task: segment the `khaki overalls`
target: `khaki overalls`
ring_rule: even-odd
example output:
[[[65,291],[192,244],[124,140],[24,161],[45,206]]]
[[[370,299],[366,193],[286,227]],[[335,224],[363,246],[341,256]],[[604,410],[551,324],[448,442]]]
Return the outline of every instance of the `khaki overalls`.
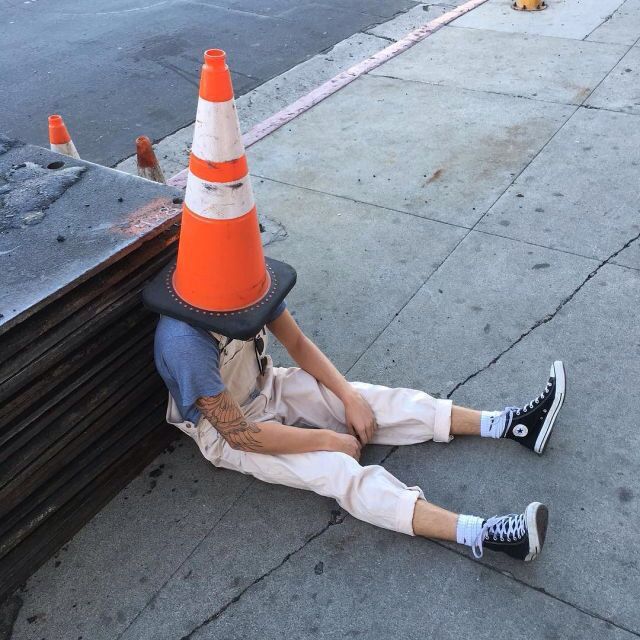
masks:
[[[216,466],[239,471],[264,481],[312,491],[335,499],[340,506],[355,517],[381,527],[413,535],[412,521],[415,501],[423,495],[419,487],[408,487],[379,465],[362,466],[354,459],[344,453],[319,451],[301,454],[263,454],[233,450],[204,417],[196,425],[183,419],[170,395],[166,420],[194,439],[205,458]],[[274,368],[270,357],[266,355],[264,374],[260,373],[254,341],[229,340],[213,333],[220,346],[220,368],[222,381],[241,407],[248,420],[256,422],[275,421],[292,426],[328,428],[343,433],[347,433],[342,402],[329,390],[300,368]],[[436,399],[421,391],[391,388],[355,382],[354,386],[372,407],[378,426],[371,443],[389,445],[413,444],[432,440],[442,442],[450,441],[451,400]],[[266,347],[266,330],[260,333]]]

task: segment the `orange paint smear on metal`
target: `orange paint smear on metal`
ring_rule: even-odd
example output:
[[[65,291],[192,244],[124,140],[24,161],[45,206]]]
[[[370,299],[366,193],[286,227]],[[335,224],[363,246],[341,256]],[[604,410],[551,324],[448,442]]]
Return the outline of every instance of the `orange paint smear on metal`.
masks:
[[[159,233],[172,224],[177,223],[181,210],[181,200],[178,199],[174,200],[166,198],[155,198],[142,206],[137,208],[129,213],[126,220],[119,224],[112,227],[113,231],[129,236],[132,235],[136,236],[153,231]],[[173,242],[172,238],[169,242]]]

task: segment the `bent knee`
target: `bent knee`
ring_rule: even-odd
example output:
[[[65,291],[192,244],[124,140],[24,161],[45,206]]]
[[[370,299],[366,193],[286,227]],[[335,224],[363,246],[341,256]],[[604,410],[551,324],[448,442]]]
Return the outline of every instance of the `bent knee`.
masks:
[[[387,473],[383,468],[377,465],[365,466],[360,465],[355,459],[348,455],[340,452],[332,452],[312,480],[313,489],[319,493],[330,496],[341,502],[344,497],[360,491],[362,485],[371,481],[375,481],[376,477]]]

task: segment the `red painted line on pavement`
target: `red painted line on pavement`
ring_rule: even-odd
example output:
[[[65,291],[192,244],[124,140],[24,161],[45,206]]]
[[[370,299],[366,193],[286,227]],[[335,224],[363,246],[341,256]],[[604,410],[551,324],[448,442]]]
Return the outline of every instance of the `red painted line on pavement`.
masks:
[[[317,104],[346,86],[361,76],[380,66],[428,37],[447,24],[482,4],[488,0],[470,0],[463,4],[435,19],[410,32],[403,38],[335,76],[292,103],[255,126],[243,135],[243,140],[245,148],[249,147],[291,121]],[[188,169],[184,169],[166,181],[172,186],[184,188],[186,184]]]

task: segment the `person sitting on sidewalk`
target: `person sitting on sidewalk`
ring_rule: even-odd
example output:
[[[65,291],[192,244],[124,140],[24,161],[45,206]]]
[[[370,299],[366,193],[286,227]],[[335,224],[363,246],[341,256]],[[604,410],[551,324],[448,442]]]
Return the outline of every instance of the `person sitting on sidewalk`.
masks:
[[[301,330],[283,302],[279,304],[266,324],[299,367],[275,368],[266,352],[267,332],[263,329],[251,340],[233,340],[167,316],[160,318],[155,337],[155,363],[170,392],[167,420],[193,438],[205,458],[218,467],[236,470],[264,481],[309,490],[335,499],[342,508],[360,520],[405,534],[452,541],[469,546],[478,559],[486,547],[525,561],[534,560],[544,545],[548,516],[547,507],[537,502],[530,503],[523,513],[487,518],[453,513],[428,502],[420,487],[409,487],[379,465],[362,466],[357,462],[366,444],[407,445],[430,441],[449,442],[453,435],[511,439],[541,455],[565,397],[565,374],[562,362],[554,362],[544,391],[526,406],[498,411],[479,411],[454,405],[451,400],[433,398],[423,391],[347,382],[332,363]]]
[[[511,439],[542,454],[565,396],[565,374],[562,362],[554,362],[545,390],[526,406],[498,411],[478,411],[453,405],[451,400],[434,398],[422,391],[348,382],[313,342],[304,335],[283,302],[297,279],[292,266],[264,257],[254,199],[224,51],[215,49],[205,51],[176,265],[170,264],[144,288],[144,303],[162,316],[155,333],[155,363],[170,393],[167,419],[195,440],[204,457],[218,467],[237,470],[265,481],[309,490],[335,499],[348,513],[371,524],[411,535],[454,541],[470,546],[478,558],[487,547],[526,561],[536,558],[544,545],[548,516],[547,506],[533,501],[523,513],[487,518],[456,514],[429,503],[420,487],[409,487],[379,465],[361,466],[357,460],[366,444],[407,445],[429,441],[449,442],[455,434]],[[282,344],[299,367],[275,368],[266,352],[266,327]]]

